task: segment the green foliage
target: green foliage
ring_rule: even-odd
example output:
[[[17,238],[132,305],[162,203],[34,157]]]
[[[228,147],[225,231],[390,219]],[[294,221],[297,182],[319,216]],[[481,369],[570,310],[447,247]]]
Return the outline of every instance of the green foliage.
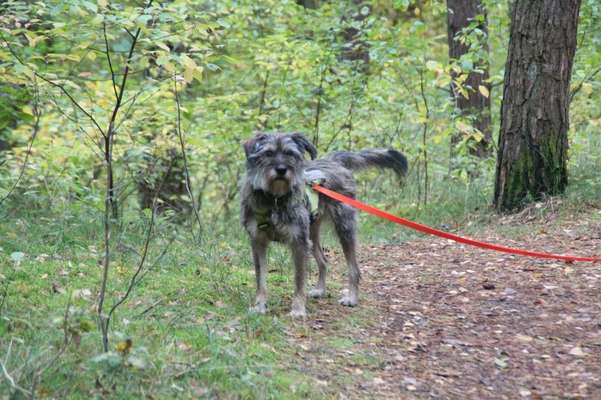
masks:
[[[167,253],[152,270],[152,278],[143,281],[136,294],[136,298],[118,313],[111,335],[113,345],[109,353],[99,353],[99,334],[95,327],[95,303],[98,268],[101,226],[93,209],[79,210],[77,217],[81,222],[74,224],[71,208],[68,215],[47,215],[39,224],[33,214],[18,220],[16,224],[0,224],[0,233],[4,239],[0,251],[0,263],[6,267],[0,276],[0,287],[7,290],[5,306],[0,311],[0,348],[8,371],[19,371],[20,384],[28,389],[32,373],[54,357],[62,342],[66,303],[72,302],[67,317],[69,335],[76,336],[58,362],[46,369],[36,391],[40,397],[96,395],[117,398],[134,398],[147,394],[157,397],[199,398],[201,391],[205,396],[226,397],[234,393],[243,398],[268,398],[320,396],[294,366],[286,368],[294,350],[286,341],[282,320],[258,317],[246,313],[250,294],[248,284],[252,278],[245,242],[237,230],[229,228],[207,240],[202,248],[189,246],[191,239],[185,230],[177,234]],[[143,226],[130,226],[115,247],[116,265],[109,289],[111,293],[122,291],[138,258],[136,252],[143,242]],[[288,264],[285,269],[270,277],[277,315],[285,313],[286,301],[282,299],[293,286]],[[174,226],[161,220],[160,238],[150,256],[154,261],[170,241]],[[6,395],[9,387],[3,384],[0,388],[0,395]],[[19,239],[25,235],[32,239],[25,244]],[[9,345],[12,353],[6,358]]]
[[[288,321],[247,315],[253,280],[247,246],[237,222],[237,183],[243,171],[242,142],[256,130],[304,131],[317,145],[320,152],[388,145],[407,153],[411,171],[403,185],[379,173],[361,175],[359,197],[373,204],[432,225],[453,228],[487,220],[495,160],[478,160],[469,154],[467,138],[477,136],[471,121],[456,117],[449,91],[452,70],[465,75],[482,56],[482,31],[465,32],[472,51],[457,65],[448,64],[445,1],[379,0],[370,2],[370,10],[359,10],[349,1],[320,2],[317,9],[304,8],[295,1],[155,1],[151,3],[71,0],[35,2],[12,0],[0,3],[0,200],[18,179],[33,128],[32,93],[39,92],[41,116],[38,135],[19,186],[0,207],[0,359],[12,342],[12,356],[5,361],[12,372],[28,354],[20,376],[23,386],[31,383],[31,374],[45,364],[60,347],[66,304],[74,296],[68,315],[70,344],[60,362],[43,372],[38,389],[40,397],[62,397],[65,393],[136,398],[149,393],[156,398],[182,397],[299,398],[329,396],[328,389],[315,386],[291,360],[294,350],[287,341]],[[141,210],[141,187],[153,192],[165,176],[173,159],[179,185],[183,179],[175,91],[179,92],[181,121],[195,205],[199,206],[203,233],[201,245],[190,237],[192,219],[163,212],[153,231],[149,257],[151,270],[111,325],[112,352],[100,354],[94,316],[102,256],[101,210],[104,203],[104,169],[101,131],[108,128],[116,98],[113,80],[120,86],[135,30],[141,33],[130,62],[123,107],[117,118],[114,151],[116,186],[122,214],[110,242],[115,258],[108,289],[112,296],[123,294],[137,264],[150,212]],[[570,139],[570,170],[573,183],[566,197],[597,204],[599,154],[590,150],[599,147],[601,87],[601,6],[592,0],[582,4],[577,56],[574,68]],[[508,1],[487,1],[489,28],[488,36],[493,129],[497,133],[509,22]],[[277,249],[271,259],[282,268],[270,275],[275,315],[283,315],[291,285],[286,254]],[[416,237],[386,223],[364,217],[362,231],[364,240],[394,242]],[[356,61],[342,59],[345,31],[356,27],[370,57],[367,73]],[[193,203],[186,192],[175,190],[161,202],[182,204],[187,211]],[[450,139],[457,131],[465,134],[465,146],[450,160]],[[425,168],[428,173],[428,202],[424,204]],[[352,16],[364,11],[369,15],[360,21]],[[41,77],[64,87],[66,93]],[[9,389],[1,385],[0,397]]]
[[[31,84],[32,70],[63,84],[75,99],[105,129],[114,103],[113,85],[105,52],[104,27],[118,84],[133,30],[141,28],[139,43],[133,56],[124,112],[118,118],[114,152],[121,200],[135,206],[135,196],[129,201],[131,182],[139,182],[156,158],[164,160],[170,149],[178,148],[175,136],[174,74],[182,95],[183,129],[186,135],[192,182],[202,205],[221,204],[218,214],[229,212],[241,171],[240,142],[255,130],[303,130],[313,138],[321,151],[372,146],[393,146],[404,150],[416,166],[423,154],[423,144],[417,145],[424,123],[429,124],[427,142],[430,166],[441,171],[448,168],[448,141],[451,134],[458,130],[470,131],[463,120],[448,124],[452,106],[448,94],[450,67],[446,65],[446,38],[437,32],[444,31],[445,5],[435,2],[423,10],[412,8],[413,15],[401,15],[410,4],[381,5],[361,24],[361,34],[370,51],[369,76],[357,68],[357,62],[341,60],[344,31],[355,24],[347,3],[326,2],[316,10],[304,9],[293,2],[203,3],[187,1],[154,4],[146,10],[129,2],[119,6],[77,2],[13,3],[7,5],[7,22],[2,36],[24,63],[20,64],[4,47],[2,68],[12,81]],[[29,175],[34,188],[41,188],[35,177],[52,176],[52,181],[66,194],[81,190],[77,186],[97,189],[102,163],[96,147],[101,137],[91,122],[57,89],[36,80],[50,101],[45,106],[39,149],[52,147],[52,154],[42,151],[48,162],[33,160],[38,171]],[[424,80],[424,94],[432,111],[428,119],[420,94],[420,79]],[[203,216],[214,217],[216,212],[203,206]],[[382,13],[388,8],[398,14],[396,19]],[[55,170],[67,166],[64,175]],[[76,23],[65,23],[76,15]]]

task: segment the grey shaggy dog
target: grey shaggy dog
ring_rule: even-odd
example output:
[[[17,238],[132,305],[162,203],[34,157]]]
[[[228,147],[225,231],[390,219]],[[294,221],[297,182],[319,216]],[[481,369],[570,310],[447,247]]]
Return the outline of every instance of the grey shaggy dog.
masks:
[[[389,168],[399,175],[404,175],[407,170],[407,160],[400,152],[390,149],[372,149],[355,152],[335,152],[315,161],[317,149],[302,133],[280,133],[270,134],[260,133],[244,143],[246,158],[246,174],[241,182],[241,221],[250,238],[256,275],[256,301],[253,310],[259,313],[265,313],[267,309],[266,275],[267,271],[267,249],[270,242],[275,241],[289,245],[293,258],[295,269],[295,288],[290,315],[294,317],[304,317],[306,298],[305,289],[306,267],[311,252],[320,268],[317,286],[308,293],[313,297],[323,297],[326,293],[326,259],[320,244],[320,227],[323,221],[331,221],[341,244],[349,269],[349,288],[339,302],[346,306],[356,306],[358,302],[358,289],[360,273],[356,258],[356,241],[357,211],[352,207],[330,199],[320,194],[317,211],[312,212],[306,192],[307,181],[317,178],[324,187],[354,198],[357,188],[351,171],[370,167]],[[304,156],[307,151],[312,159],[307,161]]]

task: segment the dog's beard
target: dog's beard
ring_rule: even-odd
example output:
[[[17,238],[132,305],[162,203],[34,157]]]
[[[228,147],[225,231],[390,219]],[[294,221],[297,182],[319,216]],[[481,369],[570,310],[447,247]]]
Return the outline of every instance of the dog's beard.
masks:
[[[276,178],[270,181],[269,188],[269,192],[277,197],[285,195],[290,192],[290,183],[288,179],[282,178]]]

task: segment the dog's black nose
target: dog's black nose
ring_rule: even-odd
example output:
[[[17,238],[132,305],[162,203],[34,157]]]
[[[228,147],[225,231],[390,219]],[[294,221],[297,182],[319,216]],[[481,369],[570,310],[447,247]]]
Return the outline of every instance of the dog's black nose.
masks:
[[[287,170],[288,169],[284,166],[277,166],[275,169],[278,176],[284,176],[286,174]]]

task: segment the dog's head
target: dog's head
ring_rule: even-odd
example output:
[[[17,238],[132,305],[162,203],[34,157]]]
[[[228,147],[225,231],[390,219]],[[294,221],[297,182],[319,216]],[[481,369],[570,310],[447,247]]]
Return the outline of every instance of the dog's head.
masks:
[[[278,134],[270,134],[260,133],[244,143],[244,149],[246,154],[248,175],[254,190],[262,190],[278,198],[302,187],[303,181],[304,153],[308,152],[313,160],[317,156],[317,151],[314,145],[301,133]]]

